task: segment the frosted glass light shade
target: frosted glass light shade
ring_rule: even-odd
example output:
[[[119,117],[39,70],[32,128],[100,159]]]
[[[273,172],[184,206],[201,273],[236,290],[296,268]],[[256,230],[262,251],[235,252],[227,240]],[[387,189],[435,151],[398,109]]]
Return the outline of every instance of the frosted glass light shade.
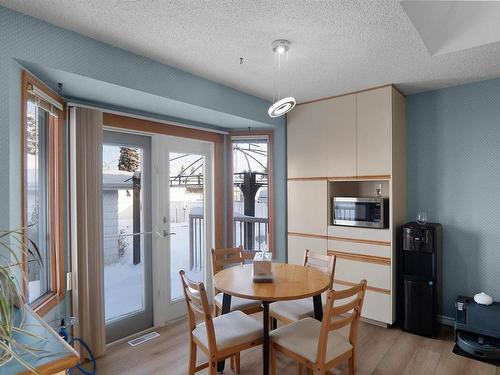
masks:
[[[275,118],[273,117],[278,117],[285,114],[291,110],[292,109],[293,109],[296,104],[296,102],[295,98],[291,97],[287,97],[282,99],[281,99],[276,102],[269,107],[268,112],[269,116]]]

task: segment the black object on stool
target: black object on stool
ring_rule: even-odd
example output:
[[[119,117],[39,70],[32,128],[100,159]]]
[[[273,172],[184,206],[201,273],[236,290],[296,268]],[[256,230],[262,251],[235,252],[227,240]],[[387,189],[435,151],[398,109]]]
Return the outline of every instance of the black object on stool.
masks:
[[[500,365],[500,303],[495,302],[489,306],[477,304],[471,297],[458,296],[455,303],[456,314],[455,329],[455,346],[453,352],[457,354],[489,363],[498,366]]]
[[[400,312],[402,319],[402,330],[425,336],[436,337],[438,328],[436,317],[441,299],[441,268],[442,246],[442,224],[432,223],[420,224],[416,222],[410,222],[402,227],[402,235],[400,257]]]

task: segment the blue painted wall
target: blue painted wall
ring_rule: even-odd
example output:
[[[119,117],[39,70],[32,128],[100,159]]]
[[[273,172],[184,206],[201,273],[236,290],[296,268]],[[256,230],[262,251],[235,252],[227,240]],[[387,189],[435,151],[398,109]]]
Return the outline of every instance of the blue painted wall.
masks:
[[[459,294],[471,295],[483,291],[500,300],[500,123],[500,79],[469,84],[415,95],[407,97],[408,197],[408,220],[414,220],[418,210],[427,212],[429,221],[440,222],[444,227],[443,282],[444,302],[443,315],[454,317],[454,299]]]
[[[285,159],[286,121],[284,117],[273,121],[267,115],[267,109],[270,103],[261,99],[134,54],[8,9],[0,6],[0,224],[0,228],[10,228],[19,226],[21,221],[21,177],[20,128],[21,114],[21,100],[20,73],[24,66],[40,68],[44,72],[62,72],[86,78],[82,82],[101,82],[114,87],[117,96],[125,95],[133,90],[151,98],[156,97],[173,105],[177,103],[184,108],[192,108],[198,117],[197,124],[202,113],[207,113],[206,118],[214,120],[219,115],[218,127],[225,120],[228,128],[236,125],[227,122],[228,118],[238,119],[236,126],[252,126],[258,124],[275,130],[274,164],[275,174],[276,244],[280,260],[285,258],[286,163]],[[128,108],[132,113],[142,111],[139,101],[136,108]],[[168,113],[158,113],[156,117],[168,119]],[[93,101],[92,97],[78,97],[82,101]],[[213,123],[206,121],[206,127],[213,127]],[[82,92],[87,92],[92,88],[86,87]],[[51,87],[56,83],[49,80]],[[65,305],[58,308],[65,310]]]

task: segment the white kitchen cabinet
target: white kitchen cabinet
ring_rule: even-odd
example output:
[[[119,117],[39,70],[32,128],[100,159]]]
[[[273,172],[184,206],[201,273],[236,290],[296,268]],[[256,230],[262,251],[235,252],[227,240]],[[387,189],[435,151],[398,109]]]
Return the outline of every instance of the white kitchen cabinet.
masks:
[[[357,176],[391,175],[392,157],[392,99],[391,97],[392,87],[388,86],[382,88],[361,92],[356,94],[357,98]]]
[[[393,306],[393,299],[391,294],[380,293],[369,289],[366,291],[361,316],[368,319],[387,324],[392,324],[394,321],[392,308]],[[348,288],[351,286],[337,283],[334,283],[334,290],[343,290]]]
[[[306,249],[318,254],[327,254],[327,242],[326,238],[310,237],[297,236],[293,235],[288,235],[288,263],[292,264],[303,265],[304,257],[304,253]]]
[[[327,173],[327,161],[328,140],[327,131],[328,125],[327,106],[325,101],[296,106],[287,116],[287,124],[288,178],[317,177],[326,177]]]
[[[368,286],[389,290],[391,289],[391,272],[390,265],[375,264],[366,262],[347,259],[342,257],[338,257],[336,264],[335,279],[353,283],[358,283],[363,279],[367,279]]]
[[[387,261],[388,257],[390,259],[392,255],[392,249],[390,241],[388,245],[382,245],[366,243],[356,242],[350,239],[345,240],[329,237],[328,244],[328,250],[334,252],[359,255],[365,255],[371,257],[375,257],[386,258],[386,259],[380,261]]]
[[[321,235],[326,236],[327,232],[327,216],[328,208],[327,185],[327,181],[295,180],[290,180],[288,183],[288,231],[291,232],[315,235]]]
[[[327,106],[326,111],[329,119],[328,132],[328,150],[327,154],[328,162],[328,177],[351,177],[356,175],[356,151],[357,147],[356,142],[356,95],[352,94],[327,100],[325,102]]]
[[[288,159],[288,263],[302,264],[305,249],[324,254],[329,250],[338,255],[335,288],[344,289],[366,278],[369,286],[366,294],[362,316],[375,321],[391,324],[395,321],[395,290],[396,276],[394,267],[398,228],[406,221],[405,98],[392,85],[300,105],[290,112],[287,117]],[[350,181],[354,184],[361,184],[365,181],[381,181],[390,202],[389,228],[381,230],[368,228],[329,226],[330,197],[334,194],[361,196],[367,194],[362,186],[351,189],[358,192],[333,190],[333,185],[340,180]]]

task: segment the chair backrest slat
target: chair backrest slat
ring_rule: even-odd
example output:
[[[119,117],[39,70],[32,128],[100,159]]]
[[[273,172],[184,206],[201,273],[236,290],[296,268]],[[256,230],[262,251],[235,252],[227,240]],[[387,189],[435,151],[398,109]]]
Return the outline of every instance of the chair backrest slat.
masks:
[[[198,291],[188,286],[185,290],[188,299],[187,301],[193,311],[197,317],[203,320],[204,318],[203,304]]]
[[[335,297],[336,300],[342,300],[353,296],[361,291],[363,287],[360,282],[360,284],[355,285],[350,288],[341,290],[336,290]]]
[[[304,267],[312,267],[321,271],[329,275],[330,279],[329,285],[329,289],[332,289],[333,285],[335,271],[336,261],[336,255],[329,255],[317,254],[310,251],[306,249],[304,256]]]
[[[320,337],[318,343],[317,362],[324,364],[325,360],[328,335],[330,331],[338,329],[350,324],[349,340],[352,346],[355,347],[357,339],[360,318],[367,284],[366,280],[362,280],[360,283],[352,287],[341,291],[329,290],[327,293],[326,310],[323,319]],[[335,303],[349,298],[347,302],[337,305]]]
[[[344,314],[352,310],[358,306],[359,304],[358,298],[357,297],[350,302],[349,302],[340,306],[334,306],[331,312],[333,317],[334,316]]]
[[[346,317],[342,317],[338,318],[332,320],[329,329],[330,331],[339,329],[350,324],[354,319],[354,315],[350,314],[350,315]]]
[[[213,275],[222,270],[228,266],[232,266],[236,265],[243,264],[243,255],[242,257],[243,247],[241,246],[237,248],[217,249],[211,249],[212,263],[212,269]]]
[[[211,249],[212,271],[212,276],[226,268],[231,266],[240,265],[244,264],[243,253],[243,247],[242,246],[235,248],[215,249]],[[219,291],[214,287],[215,296]]]
[[[197,324],[197,319],[203,321],[204,321],[207,332],[207,336],[209,345],[214,351],[216,347],[215,333],[207,295],[203,282],[195,282],[186,277],[185,273],[182,269],[179,273],[182,285],[188,313],[189,326],[191,331],[195,329]]]

